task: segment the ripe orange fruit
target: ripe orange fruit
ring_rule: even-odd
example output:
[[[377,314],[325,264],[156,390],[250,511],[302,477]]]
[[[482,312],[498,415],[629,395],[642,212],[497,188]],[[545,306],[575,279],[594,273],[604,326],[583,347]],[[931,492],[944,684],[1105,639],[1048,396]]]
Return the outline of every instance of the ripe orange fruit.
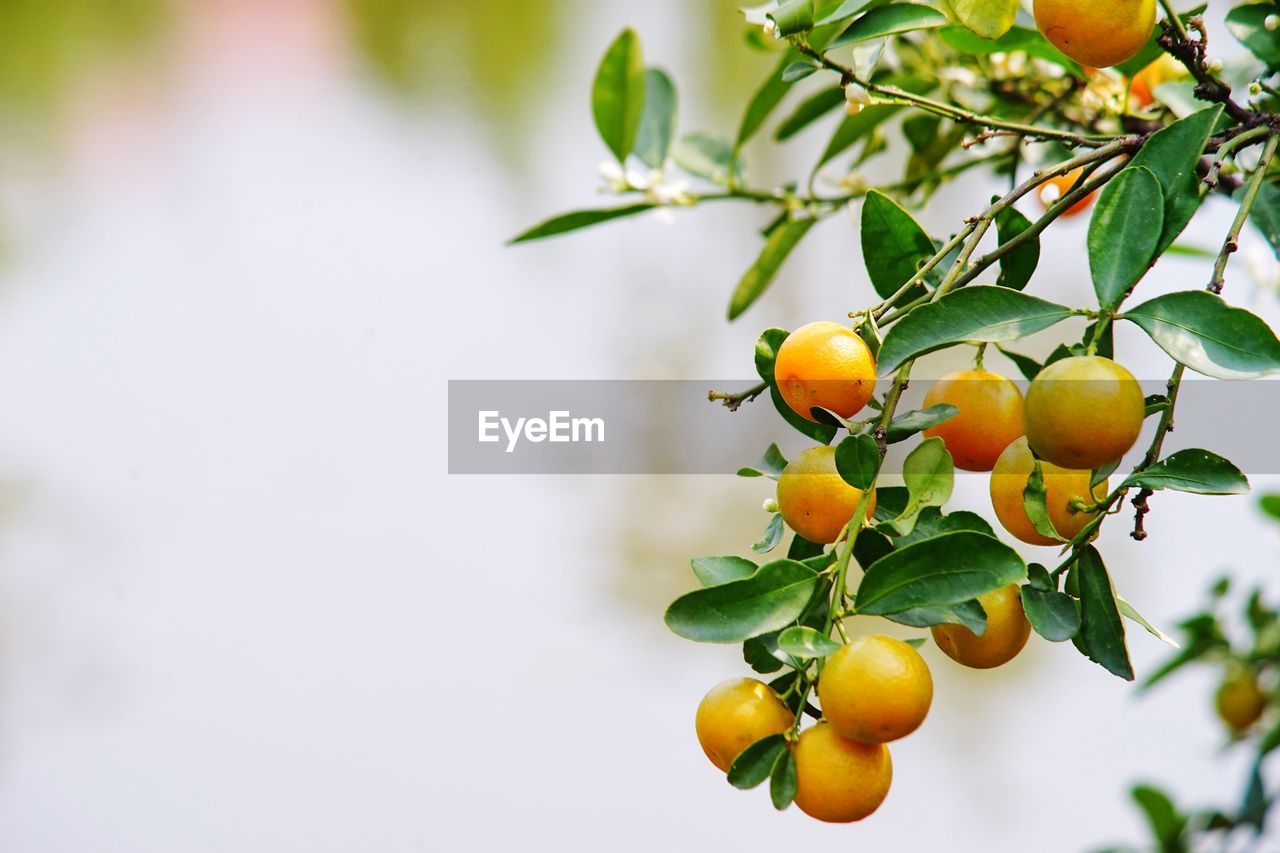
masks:
[[[1108,67],[1122,63],[1139,52],[1152,36],[1156,19],[1156,0],[1035,0],[1034,13],[1038,29],[1051,43],[1073,60],[1085,66]]]
[[[966,666],[979,669],[987,669],[997,667],[1013,659],[1024,647],[1030,635],[1031,627],[1025,615],[1021,599],[1021,592],[1018,584],[1010,584],[979,596],[978,600],[987,615],[986,628],[980,636],[959,625],[937,625],[932,628],[932,635],[939,648],[952,659]]]
[[[844,527],[853,516],[863,492],[845,482],[836,469],[834,447],[817,445],[802,452],[785,467],[777,483],[777,502],[784,521],[796,532],[811,542],[826,544],[835,542]],[[870,518],[875,508],[874,492],[869,500],[865,518]]]
[[[837,732],[847,738],[873,744],[897,740],[915,731],[926,717],[932,700],[933,686],[930,670],[916,650],[903,641],[883,635],[870,635],[857,638],[828,658],[820,674],[817,689],[824,716]]]
[[[695,727],[699,742],[709,759],[721,770],[727,772],[733,761],[743,749],[765,736],[787,732],[795,717],[768,685],[754,679],[728,679],[715,686],[701,701],[696,712]]]
[[[958,467],[971,471],[990,471],[1002,451],[1014,440],[1023,435],[1023,397],[1017,386],[1003,375],[984,370],[960,370],[945,375],[930,388],[924,399],[925,407],[947,402],[960,410],[954,418],[924,432],[925,437],[938,437],[943,440]]]
[[[1003,527],[1021,541],[1035,545],[1055,545],[1060,543],[1037,532],[1024,510],[1023,493],[1034,468],[1035,460],[1028,445],[1027,438],[1016,439],[1003,453],[994,466],[990,482],[990,493],[994,510]],[[1108,483],[1104,481],[1094,489],[1091,500],[1089,486],[1092,471],[1064,469],[1047,461],[1042,461],[1042,472],[1045,482],[1048,513],[1057,533],[1070,540],[1092,519],[1093,513],[1071,512],[1069,505],[1075,496],[1090,502],[1104,498],[1108,491]]]
[[[867,744],[841,737],[828,723],[820,722],[802,733],[794,749],[797,783],[794,803],[807,815],[826,822],[843,823],[861,820],[874,812],[886,798],[892,779],[892,764],[888,748],[882,744]]]
[[[1242,733],[1251,727],[1262,715],[1266,706],[1266,697],[1259,688],[1256,679],[1251,673],[1243,672],[1228,678],[1220,687],[1216,694],[1215,703],[1218,714],[1234,733]]]
[[[1025,402],[1026,433],[1030,446],[1040,458],[1066,468],[1095,469],[1120,459],[1137,441],[1145,415],[1145,400],[1141,387],[1129,371],[1114,361],[1100,356],[1067,357],[1045,367],[1031,384]]]
[[[865,342],[849,328],[834,322],[818,321],[803,326],[791,333],[779,347],[774,366],[775,382],[782,397],[791,409],[808,420],[818,422],[810,413],[810,408],[816,406],[828,409],[845,418],[850,418],[864,407],[874,392],[876,381],[875,360]]]
[[[1084,168],[1080,167],[1065,174],[1048,179],[1036,190],[1036,196],[1043,209],[1047,209],[1077,186],[1084,174]],[[1096,191],[1089,194],[1070,206],[1062,213],[1062,217],[1068,217],[1076,215],[1088,209],[1096,195]]]

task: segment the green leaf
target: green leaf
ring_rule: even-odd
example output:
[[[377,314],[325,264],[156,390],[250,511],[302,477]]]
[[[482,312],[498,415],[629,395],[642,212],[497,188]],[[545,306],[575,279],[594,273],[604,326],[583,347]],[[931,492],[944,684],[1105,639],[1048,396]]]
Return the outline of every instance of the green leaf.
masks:
[[[1198,210],[1202,199],[1200,180],[1196,168],[1210,136],[1222,113],[1222,106],[1214,106],[1194,113],[1158,131],[1150,137],[1125,169],[1146,168],[1153,174],[1161,186],[1164,206],[1161,234],[1154,254],[1157,258],[1175,241]]]
[[[732,296],[728,311],[728,320],[734,320],[749,308],[768,288],[786,258],[817,220],[807,218],[791,221],[774,231],[767,241],[757,260],[740,281]]]
[[[594,120],[601,137],[621,164],[634,147],[642,118],[646,91],[646,78],[640,41],[636,33],[628,27],[622,31],[606,52],[597,70],[592,91],[592,104]]]
[[[710,587],[749,577],[755,574],[758,568],[756,564],[744,558],[733,556],[707,556],[694,558],[691,562],[692,571],[704,587]]]
[[[882,193],[872,190],[866,195],[861,214],[861,242],[863,257],[873,286],[880,297],[888,298],[916,274],[922,263],[936,253],[935,243],[910,214]],[[923,285],[917,285],[904,297],[905,302],[917,298],[925,293]]]
[[[891,3],[871,10],[860,17],[830,43],[829,48],[834,49],[845,45],[918,30],[938,27],[948,23],[945,15],[932,7],[915,3]]]
[[[728,781],[735,787],[742,789],[750,789],[759,785],[769,778],[778,757],[781,753],[789,751],[785,738],[782,734],[773,734],[756,741],[744,749],[733,761],[728,772]]]
[[[1273,3],[1259,3],[1234,7],[1226,16],[1227,28],[1251,53],[1270,68],[1280,67],[1280,31],[1266,27],[1266,18],[1277,14],[1277,6]]]
[[[1006,34],[1013,27],[1018,11],[1018,0],[946,0],[956,19],[970,31],[985,39],[996,39]]]
[[[790,90],[793,84],[789,81],[782,79],[782,73],[789,65],[803,58],[799,52],[789,48],[753,96],[744,114],[733,148],[734,152],[740,151],[743,145],[753,137]]]
[[[815,167],[815,171],[859,141],[873,132],[882,124],[903,108],[896,105],[873,104],[864,108],[855,115],[845,117],[837,128]]]
[[[1038,236],[1001,257],[999,261],[1001,271],[997,285],[1019,291],[1026,287],[1037,268],[1040,256],[1040,243]],[[1000,246],[1005,245],[1032,227],[1032,222],[1016,209],[1011,206],[1003,209],[996,216],[995,221]]]
[[[763,674],[769,674],[781,670],[785,665],[784,660],[785,656],[777,647],[776,641],[779,632],[771,632],[745,641],[742,646],[743,661],[756,672]]]
[[[866,572],[857,591],[856,606],[858,613],[881,615],[925,607],[935,607],[960,604],[996,588],[1022,580],[1026,575],[1026,566],[1016,551],[991,536],[973,531],[960,531],[931,538],[896,549],[876,562]]]
[[[1122,616],[1136,623],[1158,640],[1176,649],[1180,646],[1174,639],[1151,623],[1144,617],[1126,600],[1121,595],[1115,595],[1117,606]]]
[[[928,507],[942,506],[950,498],[954,485],[954,463],[942,439],[934,437],[925,440],[906,457],[903,464],[903,475],[909,496],[905,509],[890,525],[898,535],[910,535],[922,510]]]
[[[836,87],[819,90],[805,100],[785,119],[780,123],[775,133],[775,140],[780,142],[788,140],[809,126],[814,122],[846,103],[843,89]]]
[[[786,37],[809,31],[814,27],[814,11],[813,0],[786,0],[777,8],[765,16],[774,23],[777,33],[780,37]]]
[[[645,86],[644,108],[635,144],[635,153],[645,163],[655,169],[663,167],[673,142],[676,125],[677,95],[673,81],[663,69],[651,68],[645,72]]]
[[[1243,494],[1249,492],[1249,483],[1244,474],[1234,465],[1222,457],[1202,449],[1185,449],[1174,453],[1144,470],[1133,473],[1123,482],[1122,487],[1140,487],[1154,490],[1167,489],[1198,494],[1213,495]]]
[[[1000,352],[1012,361],[1022,375],[1029,381],[1035,379],[1042,367],[1041,363],[1027,356],[1010,351],[1002,347],[997,346],[998,351]]]
[[[966,530],[981,532],[991,536],[995,535],[989,523],[978,514],[967,511],[957,511],[944,515],[938,507],[925,507],[919,514],[915,525],[911,532],[895,538],[895,546],[901,547],[907,544],[951,532]]]
[[[835,426],[809,421],[792,410],[778,391],[774,377],[774,365],[778,348],[790,333],[785,330],[773,328],[765,331],[757,341],[755,353],[755,362],[757,370],[762,379],[770,385],[770,396],[775,408],[787,423],[803,434],[823,444],[829,444],[838,430]]]
[[[1026,585],[1021,588],[1023,607],[1027,618],[1036,632],[1050,642],[1060,642],[1070,639],[1076,635],[1080,626],[1080,617],[1074,600],[1069,596],[1054,589],[1041,589],[1031,585]]]
[[[1041,535],[1060,542],[1068,541],[1058,533],[1049,514],[1047,503],[1047,491],[1044,480],[1042,462],[1036,458],[1032,472],[1023,491],[1023,507],[1036,532]]]
[[[767,553],[777,546],[782,537],[784,529],[781,513],[774,513],[760,541],[751,546],[756,553]]]
[[[1092,471],[1090,480],[1089,489],[1094,489],[1106,481],[1114,472],[1118,467],[1121,460],[1116,460]]]
[[[1129,310],[1120,316],[1137,324],[1171,357],[1195,371],[1218,379],[1242,379],[1255,378],[1280,371],[1280,342],[1265,321],[1244,309],[1231,307],[1218,296],[1204,290],[1174,292],[1158,297]],[[908,316],[898,326],[910,321]]]
[[[1274,494],[1270,494],[1262,497],[1259,502],[1260,507],[1263,512],[1275,519],[1280,520],[1280,495]]]
[[[1080,66],[1056,48],[1036,30],[1016,26],[998,38],[990,39],[984,38],[962,26],[947,26],[938,31],[943,43],[962,53],[977,56],[985,56],[994,53],[1024,52],[1037,58],[1059,65],[1079,79],[1085,79]],[[975,5],[982,4],[985,0],[971,0]]]
[[[777,630],[793,622],[801,614],[813,593],[818,574],[802,563],[784,559],[765,564],[751,577],[687,593],[672,603],[665,615],[666,624],[678,635],[699,642],[738,643],[767,632]]]
[[[953,605],[915,608],[897,613],[887,614],[883,617],[898,624],[914,627],[931,627],[935,625],[948,624],[962,625],[976,635],[981,636],[985,630],[987,616],[980,603],[976,599]]]
[[[1131,792],[1131,796],[1146,816],[1154,837],[1160,843],[1162,852],[1188,849],[1181,843],[1181,837],[1187,826],[1188,818],[1179,813],[1172,801],[1163,791],[1147,785],[1136,785]]]
[[[1141,166],[1130,166],[1121,171],[1103,190],[1091,220],[1088,236],[1089,258],[1095,292],[1103,309],[1113,309],[1122,301],[1149,268],[1161,238],[1164,206],[1163,192],[1160,183],[1151,171]]]
[[[794,755],[790,749],[785,749],[777,758],[771,771],[770,797],[775,809],[784,810],[793,802],[798,786],[798,775]]]
[[[892,326],[883,343],[878,360],[879,375],[885,376],[895,371],[906,361],[936,350],[962,342],[1001,342],[1026,336],[1055,324],[1073,315],[1068,308],[1006,288],[991,286],[970,286],[953,291],[935,302],[920,306]]]
[[[642,203],[606,209],[577,211],[557,216],[529,229],[510,240],[508,245],[524,243],[581,229],[614,219],[630,216],[653,209],[656,205],[649,203]]]
[[[755,466],[742,468],[737,472],[738,476],[749,477],[758,477],[763,476],[776,481],[788,463],[775,442],[767,448],[761,460]]]
[[[1250,220],[1271,246],[1277,258],[1280,258],[1280,189],[1270,184],[1262,184],[1250,214]],[[1239,201],[1248,188],[1243,185],[1234,196]]]
[[[678,166],[691,175],[725,187],[729,183],[730,169],[733,153],[730,142],[712,133],[695,132],[681,137],[676,143],[671,153]]]
[[[841,649],[841,644],[837,643],[821,632],[805,625],[785,629],[778,638],[778,647],[785,653],[802,660],[826,657]]]
[[[810,76],[820,69],[819,66],[810,61],[800,61],[792,63],[785,68],[781,75],[781,79],[787,82],[796,82]]]
[[[834,10],[820,18],[817,26],[824,26],[843,21],[854,16],[869,4],[872,0],[844,0]]]
[[[873,436],[867,433],[845,438],[836,448],[835,459],[836,468],[842,479],[851,486],[861,490],[869,489],[873,485],[881,464],[881,457],[878,446]]]
[[[1082,550],[1075,566],[1080,595],[1081,626],[1079,635],[1090,659],[1101,665],[1113,674],[1131,682],[1135,677],[1125,644],[1124,629],[1108,574],[1100,556],[1093,546],[1089,545]]]
[[[939,403],[924,409],[908,411],[894,417],[886,431],[886,443],[891,444],[903,441],[924,430],[929,429],[954,418],[960,412],[956,406],[945,403]]]

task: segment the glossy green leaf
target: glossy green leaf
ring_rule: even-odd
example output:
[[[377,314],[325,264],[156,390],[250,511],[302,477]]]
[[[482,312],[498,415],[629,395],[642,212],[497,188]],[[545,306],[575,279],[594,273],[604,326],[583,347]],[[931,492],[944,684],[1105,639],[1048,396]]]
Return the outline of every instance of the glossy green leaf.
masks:
[[[865,490],[873,485],[881,464],[881,455],[874,437],[866,432],[861,434],[844,438],[836,448],[835,461],[837,470],[843,480],[858,489]]]
[[[755,362],[757,370],[762,379],[770,385],[770,396],[775,408],[787,423],[803,434],[823,444],[830,443],[837,431],[836,427],[826,424],[812,422],[800,416],[783,400],[776,386],[774,375],[774,365],[778,348],[790,333],[785,330],[773,328],[763,332],[757,341],[755,353]]]
[[[734,320],[747,310],[765,291],[772,282],[781,266],[791,252],[817,220],[807,218],[792,221],[779,228],[770,236],[756,261],[740,281],[732,296],[728,311],[728,320]]]
[[[1185,449],[1174,453],[1144,470],[1130,475],[1123,483],[1123,487],[1138,487],[1156,490],[1165,489],[1207,495],[1230,495],[1247,493],[1250,487],[1247,478],[1237,467],[1223,457],[1202,449]]]
[[[1113,674],[1131,682],[1135,677],[1125,643],[1124,628],[1107,571],[1096,549],[1090,544],[1082,550],[1074,568],[1080,593],[1081,624],[1079,636],[1090,658]]]
[[[889,526],[895,535],[906,535],[912,532],[920,514],[925,508],[942,506],[950,498],[954,485],[954,463],[941,438],[927,438],[908,455],[903,464],[903,475],[909,497],[905,510]]]
[[[642,203],[606,209],[577,211],[554,217],[520,234],[509,241],[509,245],[513,245],[550,237],[585,228],[615,219],[630,216],[652,210],[656,205],[648,203]]]
[[[785,629],[778,638],[778,647],[791,656],[802,660],[826,657],[839,650],[842,646],[820,631],[806,626],[798,626]]]
[[[719,643],[738,643],[767,632],[780,629],[795,621],[810,601],[818,575],[812,569],[799,562],[784,559],[765,564],[751,577],[691,592],[678,598],[667,610],[665,620],[673,632],[692,641]]]
[[[1002,347],[997,346],[997,350],[1011,360],[1018,369],[1021,374],[1029,381],[1035,379],[1042,367],[1041,363],[1030,357],[1010,351]]]
[[[907,544],[947,533],[965,530],[981,532],[991,536],[995,535],[991,525],[981,516],[975,513],[961,510],[944,515],[938,507],[926,507],[918,514],[916,523],[910,533],[895,538],[894,543],[898,548]]]
[[[1179,648],[1179,643],[1146,619],[1132,604],[1117,594],[1116,601],[1118,609],[1122,616],[1136,623],[1154,637],[1173,648]]]
[[[1265,321],[1244,309],[1232,307],[1219,297],[1205,290],[1175,292],[1158,297],[1129,310],[1120,316],[1137,324],[1171,357],[1195,371],[1218,379],[1240,379],[1255,378],[1280,371],[1280,342]]]
[[[1256,57],[1271,68],[1280,67],[1280,30],[1266,27],[1267,18],[1277,15],[1278,9],[1275,3],[1257,3],[1234,7],[1226,16],[1227,29]]]
[[[703,586],[708,587],[743,579],[752,576],[757,570],[757,565],[751,561],[744,558],[733,556],[708,556],[695,558],[690,562],[693,572]]]
[[[1180,851],[1189,849],[1181,840],[1188,823],[1188,818],[1179,812],[1167,794],[1156,788],[1146,785],[1137,785],[1131,791],[1131,796],[1147,818],[1154,837],[1158,843],[1161,851]]]
[[[1260,188],[1253,207],[1250,212],[1250,221],[1269,243],[1276,257],[1280,260],[1280,189],[1271,184],[1263,184]],[[1248,187],[1242,186],[1236,193],[1236,199],[1240,200]]]
[[[1162,190],[1164,207],[1161,234],[1154,254],[1158,257],[1177,239],[1200,207],[1202,197],[1200,179],[1196,169],[1207,142],[1222,113],[1221,106],[1214,106],[1191,114],[1153,134],[1131,161],[1125,172],[1137,168],[1146,168],[1155,176]]]
[[[780,142],[788,140],[818,120],[844,105],[846,101],[843,90],[838,87],[819,90],[799,104],[793,112],[780,123],[775,133],[775,139]]]
[[[784,810],[793,802],[798,786],[798,774],[793,752],[789,749],[785,749],[776,759],[771,772],[770,795],[772,802],[776,810]]]
[[[936,250],[933,240],[909,213],[882,193],[873,190],[867,193],[862,209],[860,235],[863,257],[871,281],[878,295],[884,298],[889,297],[916,274],[922,263],[934,255]],[[925,291],[923,285],[916,285],[902,301],[909,301],[923,295]]]
[[[769,446],[760,460],[755,466],[742,468],[737,472],[738,476],[749,477],[767,477],[776,481],[788,463],[775,442]]]
[[[976,599],[952,605],[915,608],[897,613],[887,614],[883,617],[898,624],[921,628],[947,624],[961,625],[980,637],[985,631],[987,616],[980,603]]]
[[[996,39],[1006,34],[1013,27],[1018,11],[1018,0],[945,0],[957,20],[966,28],[984,39]]]
[[[674,83],[664,70],[650,67],[645,74],[645,89],[644,108],[635,144],[635,153],[645,163],[654,169],[663,167],[673,142],[676,126],[677,97]]]
[[[893,325],[885,338],[878,360],[878,369],[882,376],[892,373],[906,361],[945,347],[963,342],[999,342],[1016,339],[1049,327],[1073,315],[1071,309],[1006,288],[991,286],[969,286],[955,291],[935,302],[921,306]]]
[[[785,738],[782,734],[773,734],[758,740],[747,747],[733,760],[728,772],[728,780],[733,786],[743,790],[754,788],[769,778],[778,757],[781,753],[789,751]]]
[[[785,68],[781,75],[781,79],[786,82],[796,82],[807,78],[819,70],[821,66],[819,66],[810,61],[798,61],[792,63]]]
[[[851,23],[848,28],[830,43],[829,48],[833,49],[845,45],[923,29],[936,28],[947,23],[947,17],[935,8],[917,3],[891,3],[872,9]]]
[[[1080,617],[1074,600],[1069,596],[1054,589],[1043,589],[1030,585],[1021,587],[1022,601],[1025,614],[1035,631],[1047,640],[1054,642],[1061,642],[1075,637],[1080,625]]]
[[[873,104],[864,108],[855,115],[845,117],[837,128],[814,169],[820,168],[859,141],[871,134],[882,124],[903,108],[896,105]]]
[[[920,432],[939,425],[955,417],[960,412],[956,406],[944,402],[923,409],[907,411],[894,417],[886,431],[886,442],[890,444],[901,442]]]
[[[1047,504],[1047,491],[1044,480],[1042,462],[1037,459],[1023,492],[1023,502],[1024,510],[1037,533],[1060,542],[1067,541],[1057,531],[1050,516]]]
[[[870,4],[871,0],[843,0],[835,9],[828,13],[819,17],[818,26],[824,26],[840,22],[849,19],[861,11]]]
[[[784,530],[782,515],[774,512],[760,541],[754,543],[751,547],[754,552],[763,554],[773,550],[781,540]]]
[[[1001,271],[997,285],[1019,291],[1024,289],[1031,279],[1038,265],[1040,257],[1040,237],[1036,236],[1001,257],[999,261]],[[995,222],[1000,245],[1004,246],[1032,227],[1032,222],[1015,208],[1011,206],[1003,209],[996,215]]]
[[[960,531],[931,538],[896,549],[876,562],[866,572],[857,591],[856,606],[858,613],[882,615],[919,608],[955,605],[1007,584],[1020,581],[1026,577],[1026,566],[1016,551],[991,536],[973,531]]]
[[[592,106],[595,123],[602,139],[620,162],[624,162],[634,148],[644,109],[646,86],[645,72],[640,41],[633,29],[627,28],[622,31],[606,52],[597,70],[592,91]]]
[[[1088,236],[1089,259],[1095,292],[1103,309],[1113,309],[1123,300],[1149,268],[1161,238],[1164,206],[1163,190],[1155,175],[1143,166],[1131,166],[1121,171],[1103,190],[1091,220]]]
[[[939,35],[944,42],[957,51],[976,56],[985,56],[994,53],[1024,52],[1037,58],[1059,65],[1078,78],[1083,79],[1084,75],[1080,66],[1056,48],[1036,30],[1022,27],[1014,27],[998,38],[986,39],[961,26],[948,26],[939,30]]]
[[[804,58],[799,52],[789,48],[780,59],[778,63],[754,94],[743,116],[733,148],[735,152],[754,136],[791,89],[793,83],[782,79],[782,73],[789,65]]]
[[[730,169],[733,156],[732,147],[728,141],[712,133],[695,132],[681,137],[673,146],[672,155],[678,166],[689,174],[722,186],[729,184]]]

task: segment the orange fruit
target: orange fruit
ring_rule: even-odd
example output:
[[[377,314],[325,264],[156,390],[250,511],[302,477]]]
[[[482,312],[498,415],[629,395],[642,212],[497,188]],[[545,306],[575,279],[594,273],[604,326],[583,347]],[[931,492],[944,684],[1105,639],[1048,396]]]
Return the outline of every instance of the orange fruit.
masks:
[[[844,737],[867,743],[883,743],[899,739],[915,731],[925,719],[932,701],[933,685],[929,669],[917,651],[905,642],[882,634],[857,638],[828,658],[820,674],[817,689],[825,719]]]
[[[1003,452],[993,468],[990,484],[990,493],[994,510],[1003,527],[1021,541],[1035,545],[1055,545],[1059,542],[1037,532],[1025,511],[1023,494],[1034,467],[1035,460],[1025,437],[1016,440]],[[1089,502],[1103,499],[1109,493],[1106,480],[1095,488],[1090,501],[1089,483],[1092,475],[1091,471],[1066,469],[1042,460],[1042,472],[1045,482],[1048,513],[1056,531],[1068,540],[1080,532],[1094,514],[1070,511],[1070,501],[1077,497]]]
[[[696,712],[695,727],[698,740],[709,759],[721,770],[727,772],[733,761],[746,747],[768,735],[784,733],[791,727],[795,716],[766,683],[753,679],[744,678],[727,680],[715,686],[701,701]]]
[[[1223,682],[1216,694],[1215,703],[1218,714],[1234,733],[1242,733],[1251,727],[1262,715],[1266,707],[1266,697],[1259,688],[1255,678],[1250,672],[1243,672],[1230,677]]]
[[[1145,415],[1145,400],[1141,387],[1129,371],[1114,361],[1100,356],[1067,357],[1046,366],[1031,384],[1025,401],[1025,427],[1030,446],[1040,458],[1066,468],[1093,470],[1120,459],[1137,441]]]
[[[937,625],[932,628],[932,635],[939,648],[950,658],[966,666],[979,669],[987,669],[997,667],[1013,659],[1026,646],[1032,628],[1025,615],[1021,598],[1021,590],[1016,583],[989,591],[977,598],[987,615],[987,625],[981,636],[960,625]]]
[[[1131,98],[1139,108],[1144,108],[1154,103],[1154,91],[1164,83],[1179,79],[1188,75],[1186,68],[1176,59],[1168,54],[1162,54],[1160,58],[1146,66],[1133,77],[1130,90]]]
[[[783,519],[791,529],[810,542],[825,544],[834,543],[855,512],[863,492],[845,482],[836,469],[834,447],[817,445],[802,452],[785,467],[779,478],[777,488],[777,502]],[[867,507],[866,518],[870,518],[875,509],[875,496],[873,492]]]
[[[1120,64],[1137,54],[1147,43],[1153,34],[1156,20],[1156,0],[1034,0],[1034,14],[1039,31],[1055,46],[1070,58],[1083,65],[1102,68]]]
[[[924,432],[925,437],[938,437],[943,440],[958,467],[971,471],[990,471],[1000,454],[1008,444],[1023,434],[1023,397],[1017,386],[1005,376],[985,370],[960,370],[945,375],[930,388],[924,399],[924,407],[948,403],[960,409],[955,417]]]
[[[802,733],[794,749],[797,783],[794,803],[807,815],[826,822],[843,823],[858,821],[872,814],[886,798],[892,779],[892,764],[888,748],[882,744],[867,744],[841,737],[828,723],[820,722]]]
[[[1069,172],[1046,180],[1036,191],[1036,196],[1043,209],[1047,209],[1077,186],[1084,174],[1084,168],[1080,167]],[[1092,192],[1067,208],[1060,216],[1067,217],[1076,215],[1088,209],[1097,193]]]
[[[845,418],[850,418],[864,407],[873,394],[876,383],[875,360],[865,342],[849,328],[834,322],[818,321],[803,326],[791,333],[779,347],[774,366],[775,383],[784,401],[797,413],[808,420],[817,422],[810,412],[811,407],[827,408]]]

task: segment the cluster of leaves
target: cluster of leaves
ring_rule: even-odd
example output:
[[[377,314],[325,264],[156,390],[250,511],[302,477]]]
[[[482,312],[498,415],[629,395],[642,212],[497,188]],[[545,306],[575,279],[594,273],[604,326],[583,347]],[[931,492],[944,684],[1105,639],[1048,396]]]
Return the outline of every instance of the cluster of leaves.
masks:
[[[1243,612],[1238,619],[1228,619],[1222,612],[1223,603],[1231,588],[1230,578],[1224,577],[1212,585],[1207,608],[1184,619],[1177,627],[1183,641],[1181,649],[1145,679],[1141,689],[1148,689],[1191,664],[1212,668],[1225,679],[1242,676],[1262,683],[1266,706],[1259,721],[1244,731],[1232,733],[1232,748],[1248,748],[1253,754],[1240,800],[1234,808],[1209,807],[1190,810],[1179,808],[1167,792],[1151,784],[1136,784],[1130,794],[1147,819],[1156,848],[1167,853],[1186,853],[1201,849],[1226,849],[1237,832],[1260,837],[1280,791],[1268,788],[1263,771],[1265,763],[1280,747],[1280,622],[1280,607],[1266,602],[1260,589],[1254,587],[1244,598]],[[1260,504],[1271,517],[1280,521],[1280,495],[1267,495]],[[1104,853],[1134,853],[1134,848],[1114,847]],[[1233,643],[1232,633],[1240,635]]]
[[[667,73],[644,65],[638,36],[625,30],[605,53],[595,80],[592,104],[599,134],[616,159],[614,190],[631,199],[623,206],[557,216],[515,238],[520,243],[663,207],[733,199],[772,208],[758,255],[731,294],[728,315],[734,320],[760,301],[786,259],[815,225],[856,204],[863,256],[877,302],[849,313],[888,384],[868,419],[851,421],[820,409],[816,424],[793,412],[779,393],[772,367],[787,330],[767,329],[756,342],[755,363],[762,383],[740,395],[719,395],[733,406],[767,391],[784,421],[818,443],[835,444],[839,476],[865,493],[861,504],[832,549],[792,536],[784,558],[760,562],[736,556],[701,557],[692,562],[700,588],[675,600],[665,617],[673,632],[699,642],[742,643],[744,660],[757,672],[776,675],[772,685],[794,710],[819,714],[807,701],[824,658],[840,648],[844,617],[868,614],[913,627],[958,623],[980,634],[987,620],[977,596],[1013,582],[1021,585],[1024,609],[1035,631],[1051,642],[1071,641],[1081,653],[1119,677],[1134,679],[1125,639],[1125,618],[1165,640],[1119,593],[1094,542],[1101,524],[1132,498],[1139,539],[1149,497],[1160,490],[1235,495],[1249,490],[1245,476],[1229,461],[1203,448],[1163,454],[1184,370],[1228,380],[1280,373],[1280,340],[1262,319],[1219,296],[1228,259],[1250,217],[1280,251],[1280,193],[1272,167],[1280,138],[1270,86],[1278,38],[1251,6],[1232,13],[1232,30],[1255,57],[1244,71],[1253,96],[1245,107],[1204,55],[1199,17],[1166,18],[1140,53],[1116,71],[1129,78],[1167,50],[1187,66],[1188,83],[1158,87],[1156,104],[1140,117],[1089,98],[1092,76],[1019,19],[1014,2],[925,4],[848,0],[792,0],[746,11],[781,47],[773,69],[751,98],[734,137],[676,133],[676,89]],[[1026,563],[979,514],[944,511],[954,482],[954,464],[942,440],[923,439],[905,456],[900,487],[879,482],[886,449],[956,414],[950,406],[900,413],[896,408],[916,359],[948,347],[996,345],[1029,380],[1050,362],[1075,354],[1113,355],[1113,327],[1122,320],[1140,327],[1175,363],[1165,394],[1148,397],[1147,414],[1159,422],[1143,460],[1094,506],[1094,518],[1070,540],[1054,531],[1038,462],[1023,499],[1035,528],[1064,545],[1057,567]],[[1212,192],[1236,199],[1240,208],[1205,288],[1168,293],[1126,306],[1136,287],[1176,242]],[[1100,190],[1086,239],[1096,305],[1074,309],[1027,294],[1040,262],[1039,235],[1059,218]],[[820,83],[777,125],[773,138],[782,143],[835,114],[842,114],[808,179],[767,190],[750,186],[742,151],[805,79]],[[1012,187],[944,240],[927,232],[912,213],[949,179],[978,166],[1008,178]],[[775,805],[789,803],[794,773],[779,742],[747,749],[729,773],[743,787],[773,777]],[[1080,341],[1065,340],[1042,362],[1002,347],[1074,317],[1091,319]],[[902,180],[871,188],[857,171],[887,150],[895,132],[909,152]],[[1048,181],[1070,175],[1075,182],[1034,221],[1016,207]],[[745,475],[777,478],[786,462],[775,444]],[[787,535],[782,517],[774,515],[754,552],[772,553]],[[835,194],[818,193],[817,184],[838,166]],[[696,192],[675,181],[676,170],[707,185]],[[1256,164],[1244,169],[1238,154],[1262,146]],[[1116,465],[1092,472],[1094,485],[1108,479]],[[847,576],[853,562],[864,570],[856,585]],[[1023,179],[1024,163],[1044,163]],[[1025,62],[1008,74],[1011,54]]]

